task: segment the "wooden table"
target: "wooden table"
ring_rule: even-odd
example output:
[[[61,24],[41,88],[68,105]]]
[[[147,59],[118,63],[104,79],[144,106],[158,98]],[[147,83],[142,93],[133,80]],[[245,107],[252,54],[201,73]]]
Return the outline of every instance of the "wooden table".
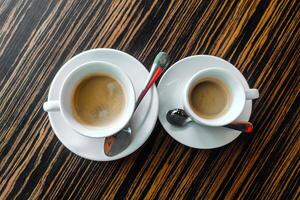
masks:
[[[300,142],[299,138],[300,104],[299,92],[300,66],[300,0],[271,1],[263,0],[228,0],[210,1],[206,0],[150,1],[133,0],[129,1],[71,1],[67,0],[57,1],[35,0],[20,1],[1,0],[0,5],[0,167],[0,199],[40,199],[45,198],[66,199],[108,199],[125,197],[129,199],[182,199],[233,199],[300,199]],[[173,140],[162,128],[158,121],[150,139],[136,152],[124,159],[111,162],[95,162],[78,157],[65,148],[55,135],[50,125],[47,115],[41,108],[46,99],[52,79],[63,64],[73,56],[85,50],[102,47],[108,47],[122,50],[134,56],[148,68],[157,53],[162,50],[170,53],[171,63],[188,56],[198,54],[209,54],[219,56],[233,63],[245,76],[250,86],[259,88],[261,96],[258,100],[254,101],[251,119],[255,126],[255,132],[250,135],[243,134],[233,142],[221,148],[209,150],[200,150],[189,148]]]

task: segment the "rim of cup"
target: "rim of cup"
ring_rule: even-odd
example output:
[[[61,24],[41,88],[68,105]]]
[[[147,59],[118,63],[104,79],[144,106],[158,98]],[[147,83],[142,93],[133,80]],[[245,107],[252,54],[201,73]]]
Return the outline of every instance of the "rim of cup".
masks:
[[[223,126],[228,124],[236,120],[243,110],[245,105],[246,101],[245,89],[240,81],[234,76],[224,69],[216,68],[208,68],[200,71],[195,74],[191,78],[187,83],[184,90],[183,107],[184,109],[191,118],[198,123],[208,126]],[[194,112],[190,105],[190,93],[193,88],[200,80],[205,78],[212,78],[220,80],[225,83],[230,93],[231,99],[229,107],[225,113],[220,116],[211,119],[203,118]]]
[[[121,69],[115,65],[111,63],[104,61],[92,61],[83,64],[77,67],[67,75],[59,94],[59,101],[61,112],[64,118],[69,125],[76,131],[81,134],[85,136],[94,138],[107,137],[115,134],[127,125],[132,117],[135,105],[135,93],[134,88],[132,82],[126,73]],[[126,102],[124,110],[117,121],[107,126],[94,126],[84,125],[81,123],[74,117],[72,109],[72,100],[74,91],[79,82],[90,75],[95,74],[105,74],[112,77],[118,81],[122,87],[126,96]]]

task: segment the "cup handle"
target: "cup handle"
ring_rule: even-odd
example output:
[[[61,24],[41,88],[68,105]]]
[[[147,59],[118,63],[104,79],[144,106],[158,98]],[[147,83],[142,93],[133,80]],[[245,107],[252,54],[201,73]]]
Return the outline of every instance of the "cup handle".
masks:
[[[60,107],[59,102],[58,100],[53,100],[55,101],[48,101],[43,104],[43,110],[47,112],[58,111],[60,111]]]
[[[247,89],[245,90],[246,96],[246,100],[258,99],[257,98],[259,97],[259,91],[256,89]]]

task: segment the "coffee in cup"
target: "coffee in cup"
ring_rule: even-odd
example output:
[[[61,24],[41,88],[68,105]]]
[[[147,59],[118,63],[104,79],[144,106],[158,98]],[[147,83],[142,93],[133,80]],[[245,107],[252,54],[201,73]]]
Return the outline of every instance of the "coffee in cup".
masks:
[[[62,84],[62,86],[59,92],[59,99],[46,101],[43,106],[44,110],[48,112],[59,111],[66,122],[71,127],[77,132],[84,136],[96,138],[107,137],[115,134],[127,125],[132,116],[135,106],[135,92],[131,81],[125,72],[123,72],[121,68],[105,61],[94,61],[85,63],[71,71]]]
[[[222,81],[215,78],[206,78],[201,80],[192,88],[189,101],[194,112],[201,117],[204,118],[210,119],[218,117],[225,113],[228,109],[231,102],[230,94],[229,90],[226,86]]]
[[[118,120],[124,111],[126,103],[126,96],[123,87],[119,81],[108,75],[102,74],[94,74],[87,77],[80,81],[75,88],[72,99],[72,109],[74,114],[76,118],[80,123],[85,124],[92,126],[106,126],[111,124]]]
[[[228,71],[224,69],[211,67],[200,71],[193,75],[187,83],[184,90],[183,101],[183,107],[186,112],[193,121],[208,126],[224,126],[236,120],[244,108],[246,100],[256,99],[259,95],[257,89],[252,89],[244,88],[240,80]]]

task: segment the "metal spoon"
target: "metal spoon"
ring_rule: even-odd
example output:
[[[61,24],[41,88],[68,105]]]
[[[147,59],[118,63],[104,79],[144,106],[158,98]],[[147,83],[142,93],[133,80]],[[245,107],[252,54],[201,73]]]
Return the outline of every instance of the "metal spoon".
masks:
[[[104,153],[108,156],[114,156],[120,153],[127,148],[131,141],[132,134],[132,130],[130,126],[130,124],[127,125],[127,126],[117,133],[115,135],[108,137],[105,138],[104,147]],[[151,68],[151,70],[147,80],[147,83],[138,98],[136,103],[134,113],[144,97],[149,90],[162,73],[166,68],[168,60],[168,54],[164,52],[160,52],[155,58]]]
[[[166,118],[169,123],[175,126],[184,126],[188,123],[193,121],[186,113],[183,109],[172,109],[174,110],[169,110],[166,115]],[[222,127],[224,127],[248,133],[251,133],[253,130],[253,126],[251,122],[243,121],[236,121],[224,126]]]

